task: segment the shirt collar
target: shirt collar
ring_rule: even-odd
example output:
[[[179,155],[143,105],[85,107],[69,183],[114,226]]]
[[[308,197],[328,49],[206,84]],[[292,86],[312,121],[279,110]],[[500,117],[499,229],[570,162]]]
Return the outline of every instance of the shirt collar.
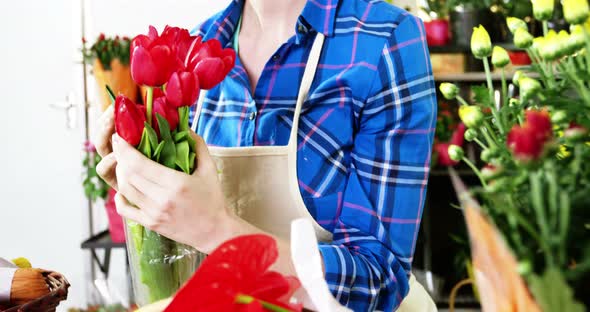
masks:
[[[329,36],[333,35],[335,26],[336,14],[340,0],[308,0],[300,17],[300,23],[302,18],[313,30],[323,33],[325,36]]]
[[[300,23],[307,27],[311,27],[315,31],[320,32],[327,36],[331,36],[334,32],[336,14],[340,0],[307,0],[306,4],[299,18],[299,23]],[[246,0],[233,0],[225,11],[223,15],[228,17],[232,25],[236,25],[243,8],[244,2]]]

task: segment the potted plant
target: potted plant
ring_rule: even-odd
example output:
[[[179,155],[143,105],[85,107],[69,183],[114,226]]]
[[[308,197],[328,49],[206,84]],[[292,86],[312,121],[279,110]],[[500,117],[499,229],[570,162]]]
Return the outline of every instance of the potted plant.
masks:
[[[443,46],[448,44],[451,38],[450,33],[448,15],[448,8],[446,0],[427,0],[426,5],[428,6],[420,8],[431,17],[431,20],[424,23],[425,25],[427,40],[429,46]]]
[[[481,25],[489,29],[493,26],[493,17],[490,8],[494,3],[493,0],[448,0],[448,6],[450,10],[450,18],[452,38],[455,45],[463,47],[469,47],[469,41],[474,28]]]
[[[101,105],[103,110],[107,108],[111,103],[109,96],[103,87],[109,84],[116,94],[123,94],[131,99],[136,100],[138,92],[138,87],[132,79],[129,65],[130,39],[126,37],[107,37],[101,33],[93,45],[89,49],[84,48],[83,52],[85,57],[89,63],[93,64],[93,72],[100,90]],[[83,38],[83,45],[87,41]]]

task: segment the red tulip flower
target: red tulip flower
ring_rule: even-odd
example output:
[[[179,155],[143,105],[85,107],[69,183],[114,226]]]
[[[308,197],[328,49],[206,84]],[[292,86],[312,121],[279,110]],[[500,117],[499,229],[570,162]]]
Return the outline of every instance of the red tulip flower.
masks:
[[[291,311],[301,311],[301,305],[294,305],[289,303],[290,298],[299,286],[298,280],[293,277],[285,277],[278,273],[268,270],[278,257],[277,245],[274,239],[265,235],[247,235],[230,240],[223,244],[207,257],[191,279],[177,294],[165,312],[189,311],[197,312],[202,311],[275,311],[279,308]]]
[[[234,66],[236,57],[234,50],[230,48],[222,49],[221,43],[218,40],[212,39],[198,45],[200,47],[192,47],[189,52],[185,64],[188,69],[194,71],[198,76],[201,89],[210,89],[214,87],[222,81]]]
[[[159,127],[156,115],[157,114],[161,115],[165,119],[167,120],[171,130],[175,130],[179,123],[179,116],[177,108],[169,104],[164,96],[161,96],[154,99],[153,108],[152,124],[155,131],[159,134]]]
[[[131,47],[131,56],[130,58],[132,78],[137,84],[146,86],[157,87],[161,86],[167,82],[173,72],[177,70],[178,64],[175,54],[175,49],[169,38],[165,37],[159,36],[157,30],[151,25],[148,36],[144,35],[139,35],[132,40]]]
[[[140,143],[144,128],[144,124],[146,120],[145,113],[143,106],[138,105],[128,98],[121,95],[116,97],[115,106],[115,126],[117,134],[131,145],[136,146]]]
[[[173,53],[176,57],[177,69],[185,69],[186,56],[193,46],[200,47],[201,37],[195,36],[191,36],[188,30],[177,27],[166,26],[161,36],[174,49]]]
[[[190,106],[194,104],[197,100],[200,92],[198,75],[193,72],[187,71],[182,71],[173,73],[166,86],[166,97],[170,105],[175,107]]]

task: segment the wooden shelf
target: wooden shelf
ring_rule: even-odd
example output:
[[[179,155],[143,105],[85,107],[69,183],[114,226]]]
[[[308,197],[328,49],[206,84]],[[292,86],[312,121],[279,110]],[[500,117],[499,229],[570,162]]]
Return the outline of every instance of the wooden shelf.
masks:
[[[471,48],[468,46],[464,46],[449,45],[445,46],[429,46],[429,50],[431,54],[441,54],[462,53],[471,53]],[[521,50],[511,43],[493,43],[493,45],[502,47],[509,51],[514,51]]]

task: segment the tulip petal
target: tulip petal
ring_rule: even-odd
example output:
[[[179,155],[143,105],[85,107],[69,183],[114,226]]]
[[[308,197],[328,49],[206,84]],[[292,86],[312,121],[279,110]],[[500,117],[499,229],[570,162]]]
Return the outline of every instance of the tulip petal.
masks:
[[[200,85],[202,89],[210,89],[214,87],[222,81],[225,77],[227,73],[225,73],[225,66],[222,60],[218,58],[208,58],[200,61],[196,66],[194,70],[198,77]]]
[[[133,80],[139,85],[156,86],[156,82],[154,78],[158,75],[158,69],[151,56],[146,49],[142,46],[137,46],[133,52],[131,58],[131,72]]]

